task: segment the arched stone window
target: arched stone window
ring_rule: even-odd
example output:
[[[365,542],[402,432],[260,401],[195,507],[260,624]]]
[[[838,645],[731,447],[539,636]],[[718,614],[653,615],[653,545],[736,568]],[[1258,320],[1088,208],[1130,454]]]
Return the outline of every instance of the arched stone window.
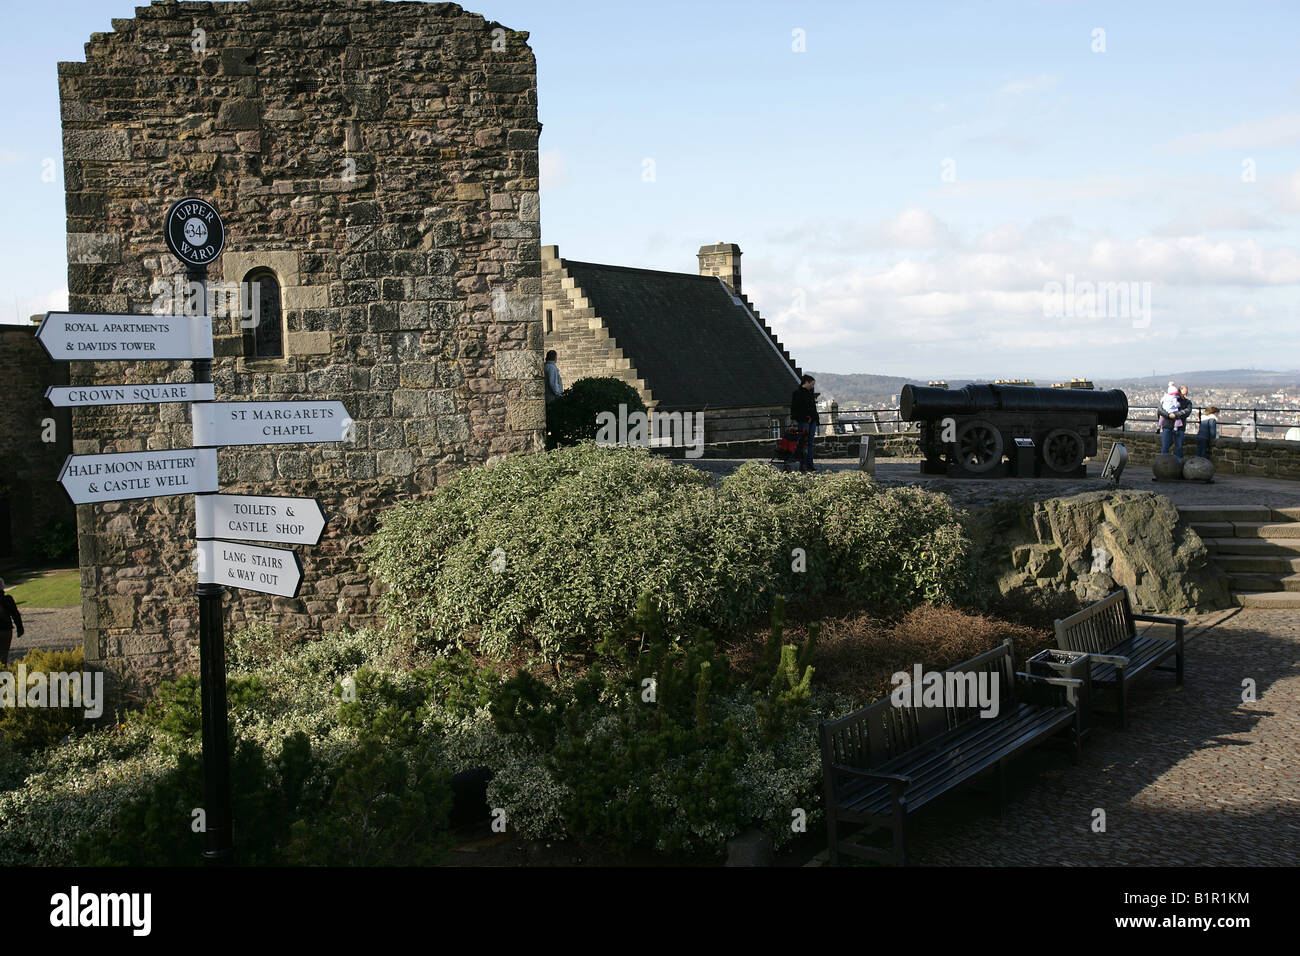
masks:
[[[270,269],[258,268],[249,272],[244,278],[250,297],[256,298],[259,306],[256,325],[244,330],[244,354],[247,359],[284,358],[284,334],[280,284],[275,274]]]

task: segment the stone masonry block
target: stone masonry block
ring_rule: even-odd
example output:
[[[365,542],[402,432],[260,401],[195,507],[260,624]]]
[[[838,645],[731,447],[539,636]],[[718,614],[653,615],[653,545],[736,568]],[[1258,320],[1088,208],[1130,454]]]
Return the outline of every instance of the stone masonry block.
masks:
[[[69,264],[110,264],[121,263],[121,236],[114,233],[69,233],[67,237],[67,249]]]
[[[126,130],[99,129],[95,130],[68,130],[64,132],[64,160],[80,160],[106,162],[123,161],[131,158],[129,135]]]
[[[530,379],[541,375],[542,363],[540,353],[530,350],[496,351],[495,358],[495,377],[499,380],[519,380]]]
[[[331,337],[329,332],[290,332],[288,336],[288,352],[292,355],[321,354],[329,354],[331,350]]]

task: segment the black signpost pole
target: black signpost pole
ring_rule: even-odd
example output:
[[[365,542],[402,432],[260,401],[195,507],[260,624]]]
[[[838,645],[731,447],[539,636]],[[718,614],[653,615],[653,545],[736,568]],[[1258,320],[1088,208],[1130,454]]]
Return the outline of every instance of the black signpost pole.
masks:
[[[196,594],[199,610],[199,638],[204,769],[204,806],[206,819],[204,861],[209,866],[231,865],[234,861],[232,795],[230,764],[223,609],[224,587],[214,583],[197,583]],[[190,281],[199,283],[201,291],[201,309],[207,314],[207,268],[190,268],[186,273]],[[194,383],[211,383],[212,360],[196,359],[192,361]]]
[[[231,865],[234,861],[234,849],[223,615],[223,586],[213,583],[203,583],[202,563],[195,595],[199,608],[199,636],[203,750],[205,863],[210,866]],[[207,265],[221,253],[225,240],[225,226],[212,203],[193,197],[176,201],[166,213],[163,235],[168,249],[186,268],[188,281],[198,284],[200,292],[199,315],[207,315]],[[212,359],[198,358],[191,360],[195,384],[212,383]],[[191,405],[191,422],[198,422],[202,401]],[[200,548],[196,533],[196,552],[201,563],[210,556]]]

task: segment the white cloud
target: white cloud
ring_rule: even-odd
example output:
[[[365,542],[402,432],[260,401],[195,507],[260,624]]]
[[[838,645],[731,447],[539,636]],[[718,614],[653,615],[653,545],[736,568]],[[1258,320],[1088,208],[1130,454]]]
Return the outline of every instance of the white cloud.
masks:
[[[1289,176],[1282,180],[1278,189],[1279,197],[1283,206],[1289,210],[1300,212],[1300,167]]]
[[[1179,137],[1162,145],[1159,149],[1177,152],[1196,152],[1219,149],[1246,150],[1268,149],[1293,143],[1300,142],[1300,113],[1292,113],[1243,122],[1227,129],[1200,132]]]
[[[905,247],[930,248],[951,245],[953,238],[948,226],[927,210],[916,207],[909,207],[893,218],[882,224],[877,233],[881,244],[887,247]]]
[[[811,368],[917,374],[993,373],[1116,374],[1158,346],[1161,354],[1207,368],[1231,353],[1238,362],[1245,343],[1268,340],[1279,354],[1300,351],[1300,324],[1292,321],[1295,287],[1300,285],[1300,249],[1246,238],[1213,239],[1203,235],[1122,239],[1085,237],[1068,218],[1050,217],[1021,223],[1002,222],[964,244],[837,250],[847,255],[755,260],[745,273],[751,296],[800,363]],[[1044,316],[1047,283],[1130,283],[1125,314],[1057,318]],[[885,224],[903,238],[934,240],[941,221],[909,209]]]
[[[10,315],[5,317],[6,322],[15,322],[19,324],[27,324],[32,316],[41,315],[49,311],[66,311],[68,307],[68,288],[61,287],[42,294],[33,296],[19,297],[16,304],[17,316]]]

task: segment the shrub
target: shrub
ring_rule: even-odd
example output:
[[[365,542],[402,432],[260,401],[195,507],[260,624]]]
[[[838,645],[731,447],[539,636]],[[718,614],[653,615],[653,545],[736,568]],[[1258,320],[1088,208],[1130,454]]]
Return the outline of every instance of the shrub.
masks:
[[[462,471],[427,502],[393,508],[368,548],[372,568],[387,587],[383,605],[392,623],[443,648],[476,641],[479,651],[505,661],[521,650],[554,661],[569,655],[589,657],[596,640],[622,626],[642,592],[654,594],[669,627],[687,629],[703,624],[727,631],[768,612],[779,593],[811,601],[831,591],[880,608],[905,607],[923,600],[946,601],[959,592],[966,578],[967,539],[946,499],[920,490],[879,488],[868,476],[852,474],[798,480],[750,462],[717,485],[707,475],[651,456],[646,450],[582,446],[509,459],[487,468]]]
[[[820,773],[810,684],[812,673],[792,647],[781,647],[771,670],[741,683],[705,633],[687,642],[669,640],[648,602],[642,602],[632,625],[602,644],[600,663],[566,689],[553,689],[524,673],[501,685],[490,708],[499,729],[513,742],[512,759],[504,762],[488,793],[518,831],[530,837],[569,837],[625,852],[644,848],[675,853],[720,853],[729,838],[754,823],[766,827],[778,845],[791,837],[791,811],[816,804]],[[774,642],[781,646],[780,628],[774,627]]]
[[[909,611],[899,622],[887,623],[862,615],[825,622],[812,660],[826,688],[850,697],[857,707],[886,696],[893,689],[890,676],[899,671],[909,671],[919,662],[925,670],[942,670],[998,646],[1005,638],[1013,641],[1017,664],[1053,643],[1049,634],[993,618],[944,607],[922,606]]]
[[[841,472],[814,481],[810,495],[824,533],[831,571],[830,587],[834,592],[859,599],[863,604],[888,611],[925,602],[946,603],[965,591],[969,578],[969,541],[947,497],[915,487],[883,488],[862,472]]]
[[[1004,594],[994,595],[988,603],[991,614],[1039,631],[1054,632],[1054,620],[1068,617],[1082,609],[1087,604],[1070,591],[1058,591],[1045,588],[1020,586]]]
[[[237,853],[240,863],[384,864],[428,863],[442,854],[450,796],[448,774],[495,759],[503,751],[482,702],[496,679],[463,660],[422,663],[414,680],[427,690],[421,735],[390,733],[384,723],[342,718],[338,682],[360,671],[375,675],[377,711],[382,711],[386,684],[406,680],[393,662],[410,651],[375,631],[340,632],[275,650],[273,642],[261,642],[259,654],[237,654],[228,680]],[[148,708],[115,725],[95,730],[6,764],[0,774],[0,865],[191,864],[198,862],[203,836],[193,831],[193,809],[203,806],[197,680],[187,676],[164,686]],[[258,643],[256,634],[242,634],[237,642],[247,651]]]
[[[628,416],[635,412],[646,412],[646,407],[637,390],[622,380],[610,377],[590,377],[575,381],[564,393],[547,405],[547,449],[594,440],[598,433],[597,417],[604,411],[618,416],[620,404],[626,406]]]
[[[16,752],[29,752],[54,744],[88,724],[83,707],[25,707],[9,706],[7,701],[0,708],[0,739]],[[25,675],[41,672],[47,675],[59,673],[71,674],[98,673],[98,669],[86,667],[83,650],[51,651],[33,649],[20,659],[5,664],[0,670],[9,676],[1,678],[14,694],[23,694],[27,689],[18,686],[18,665],[23,664]]]
[[[77,538],[75,524],[52,518],[33,538],[31,544],[32,555],[37,559],[52,562],[74,557],[77,552]]]

